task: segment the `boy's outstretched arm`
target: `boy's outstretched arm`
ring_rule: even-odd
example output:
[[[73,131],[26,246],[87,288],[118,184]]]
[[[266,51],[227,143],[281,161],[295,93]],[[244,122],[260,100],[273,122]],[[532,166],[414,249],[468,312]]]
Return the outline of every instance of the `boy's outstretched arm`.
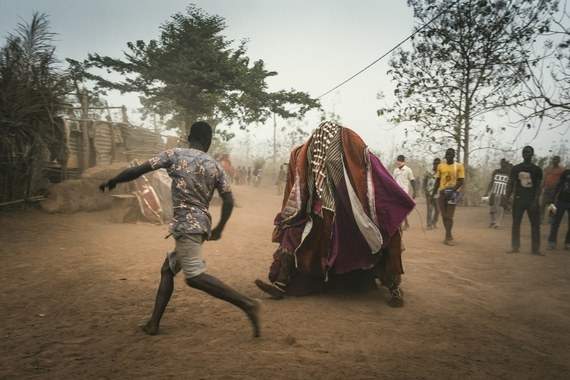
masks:
[[[98,187],[103,193],[107,189],[110,191],[114,189],[118,183],[128,182],[133,180],[153,170],[149,162],[148,161],[138,166],[129,168],[128,168],[123,171],[113,178],[103,183]]]

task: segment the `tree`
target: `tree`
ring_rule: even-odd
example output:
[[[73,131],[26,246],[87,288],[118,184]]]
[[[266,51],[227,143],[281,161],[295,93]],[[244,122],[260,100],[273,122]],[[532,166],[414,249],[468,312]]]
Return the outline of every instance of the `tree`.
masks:
[[[320,118],[321,122],[330,121],[338,124],[342,124],[342,120],[339,114],[338,114],[333,110],[329,112],[328,113],[325,109],[321,110]]]
[[[568,5],[567,0],[559,17],[553,21],[552,27],[542,34],[546,38],[541,63],[537,64],[538,60],[527,61],[527,68],[528,72],[527,81],[522,84],[522,89],[526,94],[526,99],[514,110],[521,116],[521,120],[526,124],[537,120],[539,127],[546,120],[552,129],[566,125],[570,120],[570,30],[568,26],[570,22],[570,15],[568,11]]]
[[[8,198],[25,195],[19,191],[23,186],[27,187],[25,193],[29,195],[33,170],[37,169],[37,161],[58,159],[63,164],[66,160],[66,151],[63,125],[56,119],[66,103],[66,95],[69,91],[69,84],[67,75],[57,68],[57,63],[53,41],[54,34],[50,32],[48,16],[44,14],[35,13],[29,23],[23,22],[18,24],[14,32],[8,36],[5,44],[0,50],[0,155],[6,188],[0,189],[0,194],[8,194]]]
[[[305,142],[311,133],[307,121],[302,122],[294,119],[289,119],[286,124],[280,128],[280,135],[277,142],[278,154],[278,159],[280,160],[289,158],[291,150]]]
[[[493,134],[497,129],[482,123],[484,115],[490,111],[518,104],[524,97],[520,85],[528,73],[527,61],[531,55],[531,46],[538,34],[547,31],[558,0],[408,0],[408,5],[412,8],[418,32],[409,50],[400,49],[392,56],[388,73],[395,82],[394,103],[378,110],[378,114],[395,123],[406,123],[406,134],[412,131],[418,134],[415,144],[433,146],[441,151],[450,145],[454,146],[468,170],[472,144],[478,142],[484,134]]]
[[[83,63],[70,60],[72,66],[83,73],[83,77],[94,82],[96,88],[142,93],[141,102],[148,111],[169,118],[167,125],[177,128],[183,126],[188,127],[195,119],[207,119],[216,124],[222,120],[231,123],[238,122],[242,128],[255,121],[265,121],[274,113],[284,118],[301,117],[310,109],[318,107],[320,103],[305,93],[293,90],[273,92],[268,92],[267,79],[278,74],[267,70],[262,59],[251,63],[246,54],[246,42],[242,41],[234,48],[234,42],[221,35],[226,27],[225,20],[220,16],[208,14],[194,6],[189,6],[185,12],[177,13],[161,26],[159,40],[128,42],[123,60],[91,53]],[[92,69],[101,69],[123,75],[123,81],[114,81],[96,73]]]

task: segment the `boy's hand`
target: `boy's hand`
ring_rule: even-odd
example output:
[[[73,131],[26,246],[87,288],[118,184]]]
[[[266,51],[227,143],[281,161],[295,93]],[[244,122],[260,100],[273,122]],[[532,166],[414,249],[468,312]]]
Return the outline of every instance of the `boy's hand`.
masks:
[[[218,240],[221,239],[222,231],[223,230],[219,227],[215,227],[217,228],[212,229],[211,234],[209,240],[212,241]]]
[[[99,186],[99,188],[101,192],[105,192],[106,187],[109,191],[110,191],[114,189],[116,187],[117,183],[117,182],[112,179],[108,181],[103,183]]]

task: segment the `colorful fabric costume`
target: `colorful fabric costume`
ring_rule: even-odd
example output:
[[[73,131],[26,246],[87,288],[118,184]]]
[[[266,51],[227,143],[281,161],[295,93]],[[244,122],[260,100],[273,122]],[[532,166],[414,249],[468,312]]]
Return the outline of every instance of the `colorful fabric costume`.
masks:
[[[321,124],[305,144],[293,150],[290,157],[288,174],[281,211],[276,215],[273,241],[279,243],[269,274],[269,281],[290,295],[302,295],[321,290],[329,277],[359,271],[373,271],[388,288],[397,288],[403,269],[401,258],[402,249],[400,225],[416,204],[395,181],[376,156],[370,152],[361,138],[351,130],[329,122]]]

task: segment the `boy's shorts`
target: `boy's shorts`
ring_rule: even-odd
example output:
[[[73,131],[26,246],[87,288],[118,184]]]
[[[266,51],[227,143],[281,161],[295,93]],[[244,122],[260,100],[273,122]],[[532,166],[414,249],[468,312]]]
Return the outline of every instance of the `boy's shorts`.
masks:
[[[192,278],[198,276],[206,271],[206,264],[203,258],[202,249],[203,235],[199,234],[194,234],[190,235],[184,235],[175,240],[175,251],[167,254],[169,265],[172,272],[176,274],[182,270],[186,278]]]

